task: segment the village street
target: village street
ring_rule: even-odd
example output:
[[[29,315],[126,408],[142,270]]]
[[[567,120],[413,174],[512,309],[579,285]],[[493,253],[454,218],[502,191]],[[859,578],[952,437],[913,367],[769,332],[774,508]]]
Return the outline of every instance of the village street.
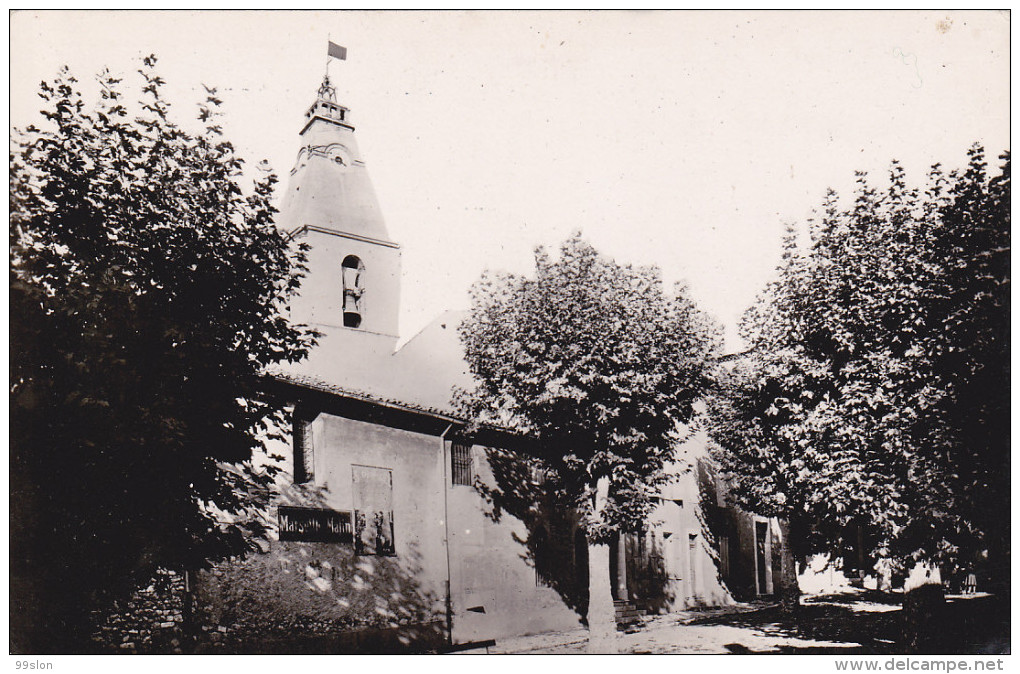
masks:
[[[775,604],[760,603],[650,617],[619,636],[619,651],[626,654],[896,654],[911,652],[903,644],[902,615],[898,595],[856,592],[837,595],[806,596],[795,613],[788,614]],[[948,596],[943,619],[928,626],[939,634],[936,653],[1009,653],[1009,604],[991,596],[978,594],[968,597]],[[581,654],[587,652],[587,632],[583,629],[496,641],[496,645],[463,653],[516,654]]]

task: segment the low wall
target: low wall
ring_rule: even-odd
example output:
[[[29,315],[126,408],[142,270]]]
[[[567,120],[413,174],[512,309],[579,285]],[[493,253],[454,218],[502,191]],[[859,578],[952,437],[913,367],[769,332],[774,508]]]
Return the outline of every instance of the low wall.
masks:
[[[444,602],[423,589],[417,579],[416,560],[395,557],[354,555],[350,548],[344,545],[273,541],[271,551],[223,562],[197,575],[194,589],[195,619],[200,626],[196,652],[265,653],[420,652],[440,648],[446,640]]]
[[[116,604],[113,611],[102,620],[93,640],[97,650],[101,652],[146,653],[182,653],[187,647],[187,640],[184,633],[185,609],[185,582],[182,575],[168,570],[159,570],[149,585],[138,590],[129,598]]]

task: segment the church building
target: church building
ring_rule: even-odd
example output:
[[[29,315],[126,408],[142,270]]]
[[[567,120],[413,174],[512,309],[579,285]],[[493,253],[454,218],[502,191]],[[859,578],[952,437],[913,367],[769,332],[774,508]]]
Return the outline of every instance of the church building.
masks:
[[[477,487],[495,480],[485,447],[526,448],[528,439],[495,429],[467,440],[451,401],[454,389],[473,385],[457,334],[462,312],[446,312],[398,348],[398,320],[401,286],[401,247],[388,232],[358,145],[351,111],[339,102],[327,76],[300,126],[299,148],[277,223],[297,246],[306,246],[308,273],[291,309],[293,321],[311,326],[322,335],[308,359],[272,372],[280,393],[293,407],[292,444],[278,452],[292,458],[291,479],[270,514],[271,539],[265,551],[203,573],[195,601],[207,620],[222,626],[239,651],[272,652],[274,640],[307,635],[309,651],[452,650],[513,636],[580,627],[586,609],[587,553],[584,537],[569,513],[554,513],[543,519],[504,512],[498,517]],[[663,489],[660,507],[641,534],[623,536],[613,545],[611,571],[619,619],[773,595],[778,591],[788,559],[778,523],[738,511],[725,503],[725,485],[715,476],[700,437],[677,451],[677,481]]]

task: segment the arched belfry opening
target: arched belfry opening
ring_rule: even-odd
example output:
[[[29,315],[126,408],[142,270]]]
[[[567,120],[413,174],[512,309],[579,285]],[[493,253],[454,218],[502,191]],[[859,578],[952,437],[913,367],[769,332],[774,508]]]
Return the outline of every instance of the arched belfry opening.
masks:
[[[362,322],[363,314],[364,277],[365,268],[363,263],[357,256],[347,255],[341,264],[343,291],[343,326],[351,328],[359,328]]]

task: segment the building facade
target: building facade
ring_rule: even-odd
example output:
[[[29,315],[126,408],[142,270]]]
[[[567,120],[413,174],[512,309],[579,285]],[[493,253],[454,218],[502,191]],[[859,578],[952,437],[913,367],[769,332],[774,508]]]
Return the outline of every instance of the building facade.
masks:
[[[587,597],[587,547],[572,515],[554,507],[496,511],[478,487],[498,480],[486,446],[513,450],[528,440],[494,430],[469,442],[459,435],[465,424],[451,408],[452,391],[472,385],[456,332],[463,314],[448,311],[397,349],[401,270],[399,245],[390,238],[358,147],[350,111],[338,102],[327,78],[305,116],[298,153],[278,222],[307,251],[309,272],[292,307],[292,320],[314,327],[322,336],[308,359],[273,373],[282,395],[293,403],[293,443],[279,452],[292,457],[292,477],[271,514],[274,534],[264,553],[217,567],[203,577],[197,600],[212,621],[236,636],[236,650],[273,650],[273,640],[308,632],[310,650],[444,649],[517,635],[574,628],[582,624]],[[726,505],[723,486],[711,470],[702,436],[687,443],[676,466],[677,480],[663,491],[660,506],[642,533],[620,537],[612,549],[613,594],[620,607],[660,613],[776,594],[787,558],[778,523],[742,513]]]

